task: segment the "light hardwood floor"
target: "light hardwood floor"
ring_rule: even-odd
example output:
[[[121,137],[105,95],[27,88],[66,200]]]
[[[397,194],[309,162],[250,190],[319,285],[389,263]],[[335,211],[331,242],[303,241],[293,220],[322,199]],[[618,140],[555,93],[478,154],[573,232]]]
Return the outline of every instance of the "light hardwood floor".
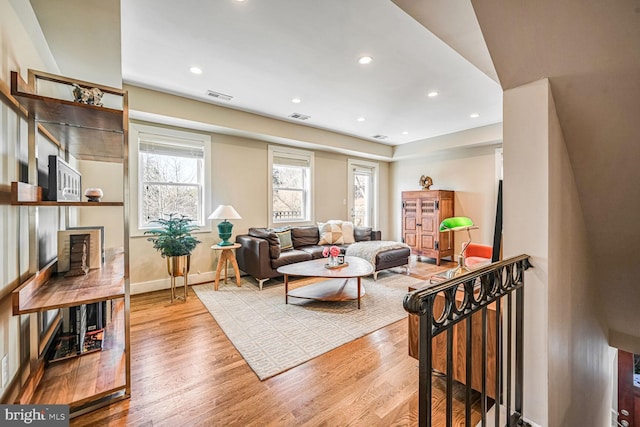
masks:
[[[71,420],[71,426],[345,426],[417,426],[417,404],[418,374],[417,361],[407,354],[407,321],[402,320],[361,338],[265,381],[260,381],[233,346],[195,294],[190,289],[187,303],[170,303],[168,290],[131,297],[132,398]],[[438,268],[431,259],[424,262],[412,261],[411,276],[426,279],[436,272],[453,267],[454,263],[444,262]],[[444,411],[443,382],[435,382],[434,412]],[[455,412],[453,425],[464,425],[464,414]],[[444,425],[443,414],[435,414],[434,425]],[[464,388],[459,387],[455,401],[463,401]],[[474,414],[474,425],[480,417]]]

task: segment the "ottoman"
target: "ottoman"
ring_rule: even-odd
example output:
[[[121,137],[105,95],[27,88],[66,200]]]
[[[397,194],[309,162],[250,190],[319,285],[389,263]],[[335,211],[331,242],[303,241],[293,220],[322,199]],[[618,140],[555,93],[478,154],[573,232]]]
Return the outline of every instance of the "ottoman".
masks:
[[[363,242],[357,242],[348,246],[345,255],[351,256],[355,256],[368,260],[374,267],[374,271],[373,276],[376,281],[378,272],[386,269],[403,266],[406,270],[406,273],[409,274],[409,263],[411,251],[407,244],[391,241],[365,241]]]

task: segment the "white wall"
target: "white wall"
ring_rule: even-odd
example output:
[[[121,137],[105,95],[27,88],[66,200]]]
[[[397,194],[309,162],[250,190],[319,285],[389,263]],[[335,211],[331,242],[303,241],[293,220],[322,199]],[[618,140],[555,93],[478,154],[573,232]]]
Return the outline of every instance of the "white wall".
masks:
[[[119,163],[112,163],[81,160],[78,163],[78,169],[82,176],[82,185],[83,191],[89,188],[102,188],[104,195],[101,201],[108,202],[122,202],[123,174],[123,165]],[[104,226],[105,236],[105,242],[103,242],[105,248],[119,248],[123,246],[123,207],[114,207],[104,206],[102,207],[94,207],[78,208],[77,223],[71,226]]]
[[[587,234],[570,163],[547,79],[505,91],[504,97],[504,257],[525,253],[530,255],[534,268],[527,271],[525,288],[524,369],[524,416],[543,426],[608,425],[611,394],[608,349],[589,268]]]
[[[239,234],[246,233],[250,227],[268,227],[268,202],[267,185],[269,177],[268,166],[268,146],[271,142],[196,130],[194,131],[208,133],[211,137],[211,178],[210,187],[213,209],[220,204],[232,204],[243,218],[232,221],[234,225],[232,240]],[[347,205],[343,202],[347,199],[347,160],[352,156],[322,151],[315,151],[315,221],[325,221],[329,219],[348,219]],[[131,293],[138,293],[167,288],[169,284],[165,262],[143,235],[130,238]],[[217,220],[211,223],[213,232],[198,233],[197,238],[203,242],[197,246],[192,256],[191,273],[189,279],[191,283],[212,280],[219,252],[210,250],[210,246],[220,241],[216,228]],[[384,237],[389,231],[388,208],[388,184],[389,168],[387,162],[378,162],[380,171],[380,206],[381,228]],[[99,223],[91,217],[94,211],[87,209],[82,218],[83,223]],[[136,166],[131,165],[130,183],[133,189],[137,184]],[[207,104],[186,100],[194,109],[207,108]],[[137,144],[131,131],[130,149],[134,150]],[[136,101],[134,90],[129,99],[134,105]],[[104,173],[99,172],[98,180],[104,180]],[[131,208],[130,217],[138,214]],[[188,117],[188,109],[182,112]],[[141,121],[133,121],[133,126]],[[155,125],[146,121],[145,125]],[[160,127],[172,127],[167,124]],[[91,175],[86,179],[93,179]]]
[[[599,425],[605,425],[610,420],[612,376],[603,314],[591,265],[588,241],[589,233],[586,226],[572,167],[558,119],[550,86],[549,89],[549,259],[554,261],[549,263],[549,425],[587,425],[595,422]]]
[[[389,206],[391,210],[390,215],[393,233],[391,237],[395,240],[401,240],[401,191],[421,190],[419,183],[420,175],[430,175],[434,183],[431,189],[455,190],[455,216],[469,216],[480,229],[471,231],[473,242],[493,245],[493,239],[497,198],[497,175],[495,161],[495,151],[498,146],[491,145],[482,147],[449,150],[397,161],[391,164],[390,168],[392,197]],[[460,252],[462,242],[467,240],[467,236],[459,233],[455,238],[456,254]]]
[[[527,271],[525,276],[524,373],[524,415],[541,426],[549,426],[548,389],[549,385],[548,348],[548,311],[549,213],[549,152],[548,129],[548,82],[543,81],[504,92],[503,102],[504,114],[504,182],[503,186],[504,222],[504,258],[526,253],[530,256],[534,268]]]

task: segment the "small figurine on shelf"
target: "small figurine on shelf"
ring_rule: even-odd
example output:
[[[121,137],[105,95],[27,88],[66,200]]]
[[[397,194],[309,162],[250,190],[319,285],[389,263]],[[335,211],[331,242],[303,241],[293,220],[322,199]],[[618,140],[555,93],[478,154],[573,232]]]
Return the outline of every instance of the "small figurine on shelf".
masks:
[[[103,197],[103,193],[102,189],[98,188],[87,188],[84,193],[85,197],[89,198],[88,199],[88,202],[100,202],[102,197]]]
[[[90,89],[82,87],[74,83],[74,88],[73,92],[74,96],[74,102],[78,102],[80,103],[102,107],[103,105],[101,101],[103,96],[103,92],[99,89],[94,87]]]
[[[433,183],[432,178],[428,176],[422,175],[420,178],[419,184],[421,185],[423,190],[429,190],[431,185],[433,185]]]

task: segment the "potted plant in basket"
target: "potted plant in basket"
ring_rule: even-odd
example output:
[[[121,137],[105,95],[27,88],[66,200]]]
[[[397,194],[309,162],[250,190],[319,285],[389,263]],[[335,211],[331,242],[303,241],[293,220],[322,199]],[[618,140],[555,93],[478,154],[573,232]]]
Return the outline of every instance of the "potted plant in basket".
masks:
[[[198,230],[199,226],[195,224],[189,217],[173,213],[168,215],[168,218],[160,218],[154,221],[162,227],[146,231],[144,234],[153,235],[146,240],[153,242],[153,247],[158,250],[163,258],[167,258],[167,266],[169,275],[173,277],[181,276],[188,272],[190,267],[190,255],[200,241],[191,235],[192,232]]]

